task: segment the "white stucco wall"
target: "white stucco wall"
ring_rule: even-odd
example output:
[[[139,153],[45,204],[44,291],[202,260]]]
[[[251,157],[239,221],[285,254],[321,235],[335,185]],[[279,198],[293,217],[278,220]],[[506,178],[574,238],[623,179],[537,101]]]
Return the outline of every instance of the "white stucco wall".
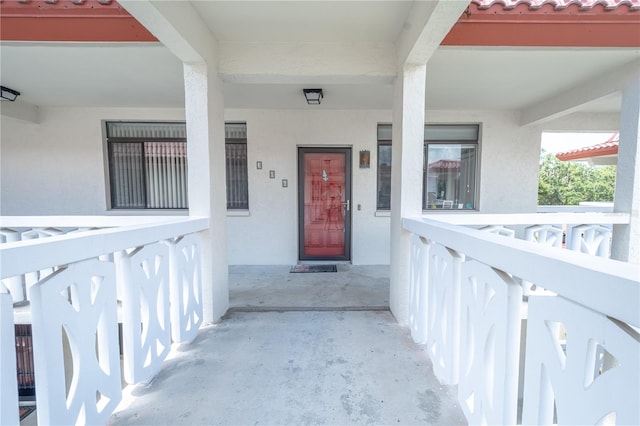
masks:
[[[502,111],[455,111],[451,112],[435,111],[426,111],[426,123],[481,123],[480,148],[479,209],[482,213],[502,213],[535,212],[537,204],[537,178],[538,174],[541,132],[535,128],[518,126],[519,116],[518,112]]]
[[[102,120],[184,120],[184,111],[179,109],[49,108],[40,108],[39,125],[1,116],[0,161],[0,215],[42,215],[103,214],[107,213],[105,166],[103,152],[103,137]]]
[[[249,190],[250,208],[248,215],[228,217],[229,264],[291,264],[297,262],[297,146],[316,146],[320,145],[351,146],[353,155],[352,174],[353,193],[352,200],[352,260],[354,264],[385,264],[389,262],[389,217],[376,215],[376,197],[377,123],[391,123],[391,112],[382,110],[226,110],[225,121],[246,121],[248,132]],[[1,211],[2,215],[111,214],[128,214],[132,212],[108,211],[101,120],[184,120],[184,110],[178,109],[48,108],[40,110],[41,122],[35,125],[2,116],[1,169]],[[426,123],[480,123],[482,127],[480,153],[479,205],[482,212],[532,212],[536,210],[537,177],[540,137],[540,129],[519,127],[517,113],[494,112],[426,111]],[[358,166],[359,150],[370,150],[371,168],[362,170]],[[263,170],[256,170],[256,161],[263,161]],[[269,179],[269,170],[276,170],[276,179]],[[282,188],[281,179],[288,179],[289,188]]]
[[[224,117],[229,121],[243,121],[247,123],[248,141],[249,191],[250,217],[229,217],[229,256],[231,263],[246,264],[294,264],[298,259],[297,178],[297,146],[310,146],[327,145],[352,147],[352,260],[354,264],[385,264],[389,262],[389,217],[375,217],[376,195],[377,122],[390,122],[390,111],[355,111],[351,110],[331,111],[296,110],[229,110]],[[358,166],[358,154],[360,150],[370,150],[372,168],[362,170]],[[269,179],[269,170],[276,170],[276,179]],[[262,161],[263,170],[256,170],[256,161]],[[282,188],[282,179],[288,179],[288,188]]]

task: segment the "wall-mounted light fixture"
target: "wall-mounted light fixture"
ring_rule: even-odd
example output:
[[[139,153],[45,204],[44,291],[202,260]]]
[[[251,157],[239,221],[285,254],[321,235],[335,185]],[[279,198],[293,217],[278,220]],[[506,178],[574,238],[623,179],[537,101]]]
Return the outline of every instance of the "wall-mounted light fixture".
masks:
[[[303,89],[303,92],[305,97],[308,104],[313,105],[320,105],[323,98],[323,90],[321,89]]]
[[[12,102],[16,100],[17,96],[21,93],[17,91],[4,86],[0,86],[0,98],[3,100],[12,101]]]

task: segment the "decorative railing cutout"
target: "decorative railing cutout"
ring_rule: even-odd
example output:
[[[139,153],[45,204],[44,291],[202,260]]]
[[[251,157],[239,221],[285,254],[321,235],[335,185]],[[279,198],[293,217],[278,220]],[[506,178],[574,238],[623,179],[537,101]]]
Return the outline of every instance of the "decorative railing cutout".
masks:
[[[428,296],[427,292],[428,286],[428,267],[429,243],[424,239],[414,234],[412,237],[411,252],[410,286],[409,307],[409,325],[411,332],[412,339],[419,344],[424,344],[427,340],[427,312]]]
[[[637,381],[640,376],[640,334],[627,325],[611,319],[604,315],[570,301],[562,297],[532,296],[529,300],[529,312],[526,344],[528,349],[526,358],[523,418],[523,424],[551,424],[554,420],[554,403],[558,424],[593,424],[614,418],[617,424],[640,424],[640,412],[638,408],[640,393]],[[566,326],[566,338],[562,333],[561,323]],[[605,360],[605,352],[611,354]]]
[[[202,284],[200,249],[200,240],[197,235],[193,234],[180,238],[169,243],[171,260],[170,267],[171,320],[173,341],[179,343],[187,343],[192,341],[196,336],[199,328],[203,321]]]
[[[135,249],[132,253],[120,252],[116,254],[116,268],[118,272],[119,289],[122,293],[124,376],[125,380],[131,384],[149,379],[159,371],[164,360],[170,351],[171,339],[169,304],[169,250],[162,242]]]
[[[34,356],[37,384],[38,424],[104,424],[121,399],[120,360],[118,338],[115,269],[113,264],[92,259],[72,264],[56,272],[32,287],[32,309]],[[63,334],[67,338],[73,366],[71,384],[67,392],[64,367],[64,353]]]
[[[440,381],[445,384],[457,384],[459,369],[460,307],[460,270],[464,257],[454,251],[437,244],[432,244],[429,253],[429,277],[427,318],[427,349],[433,364],[434,372]]]
[[[469,424],[515,424],[517,415],[518,376],[520,333],[520,307],[522,300],[522,290],[519,284],[507,274],[475,261],[466,260],[462,265],[461,298],[460,374],[458,388],[459,401]]]

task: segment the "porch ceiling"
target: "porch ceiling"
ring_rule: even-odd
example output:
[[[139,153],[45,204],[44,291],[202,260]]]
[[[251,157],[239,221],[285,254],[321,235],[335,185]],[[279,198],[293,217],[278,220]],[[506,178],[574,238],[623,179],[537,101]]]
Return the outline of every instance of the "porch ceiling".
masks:
[[[308,108],[301,93],[303,87],[323,87],[325,94],[323,103],[313,109],[391,109],[395,53],[394,46],[410,12],[412,2],[400,1],[365,2],[361,1],[324,3],[311,1],[289,2],[217,2],[191,2],[194,8],[214,37],[220,41],[219,70],[224,82],[225,107],[230,108]],[[183,107],[184,99],[181,62],[159,43],[34,43],[2,42],[0,46],[2,84],[22,92],[16,103],[40,106],[150,107]],[[426,109],[466,109],[521,110],[602,75],[640,57],[639,48],[541,48],[445,46],[439,49],[428,64]],[[615,95],[586,104],[582,110],[593,112],[612,112],[620,109],[620,97]]]

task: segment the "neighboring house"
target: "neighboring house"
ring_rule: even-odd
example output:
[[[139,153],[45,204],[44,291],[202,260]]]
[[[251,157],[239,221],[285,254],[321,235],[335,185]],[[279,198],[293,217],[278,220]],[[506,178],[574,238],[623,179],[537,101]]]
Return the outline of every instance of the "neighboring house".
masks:
[[[556,158],[562,161],[586,161],[594,165],[617,165],[618,151],[620,137],[619,133],[614,133],[609,139],[604,142],[597,144],[562,152],[556,154]]]
[[[636,327],[631,271],[640,260],[640,197],[639,166],[640,84],[640,0],[307,1],[289,2],[110,0],[5,0],[0,3],[1,85],[21,93],[15,102],[1,102],[0,214],[7,216],[125,215],[186,217],[171,228],[155,225],[156,240],[179,241],[183,235],[196,232],[201,249],[204,321],[217,321],[228,309],[228,265],[287,264],[308,261],[343,261],[355,264],[390,264],[390,309],[401,324],[420,329],[422,306],[411,286],[442,270],[428,267],[427,251],[442,246],[453,266],[490,254],[498,260],[486,264],[513,288],[510,274],[539,278],[545,286],[553,268],[563,268],[561,276],[584,280],[579,289],[550,280],[549,288],[579,305],[605,322],[608,315]],[[513,214],[508,224],[524,224],[521,214],[536,212],[540,139],[542,131],[599,131],[620,128],[617,188],[614,223],[612,257],[622,262],[613,270],[562,254],[558,259],[515,242],[511,246],[451,224],[434,225],[429,220],[449,220],[458,225],[483,225],[496,220],[485,214]],[[118,235],[127,248],[147,245],[149,235],[142,231]],[[607,273],[616,275],[619,294],[597,287]],[[510,319],[496,318],[495,325],[520,323],[517,309]],[[100,244],[114,248],[117,237],[106,231]],[[458,383],[457,363],[445,382]],[[22,269],[3,258],[2,268]]]

